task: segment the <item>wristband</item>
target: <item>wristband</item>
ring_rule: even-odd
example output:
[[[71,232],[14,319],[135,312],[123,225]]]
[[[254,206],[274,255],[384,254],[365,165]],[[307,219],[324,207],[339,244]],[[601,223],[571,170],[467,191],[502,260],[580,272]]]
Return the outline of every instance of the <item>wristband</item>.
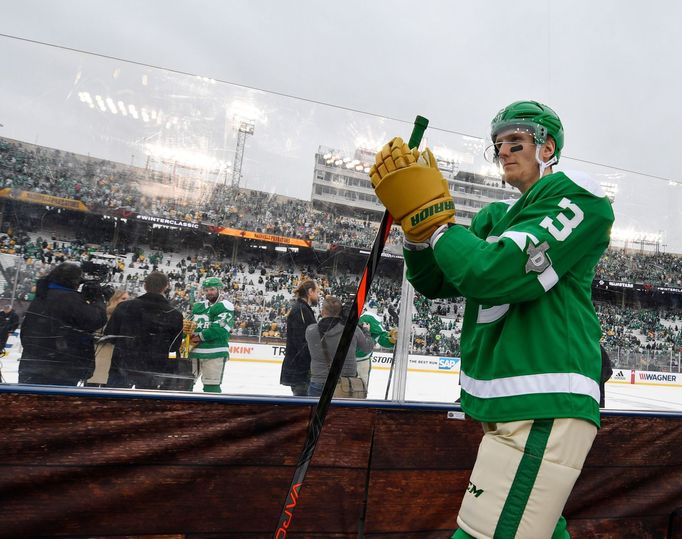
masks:
[[[426,249],[430,247],[430,244],[427,242],[412,242],[404,238],[403,246],[405,250],[412,251],[421,251]]]
[[[434,232],[429,240],[429,244],[433,250],[437,242],[445,233],[450,227],[454,226],[454,223],[447,223],[438,227]]]

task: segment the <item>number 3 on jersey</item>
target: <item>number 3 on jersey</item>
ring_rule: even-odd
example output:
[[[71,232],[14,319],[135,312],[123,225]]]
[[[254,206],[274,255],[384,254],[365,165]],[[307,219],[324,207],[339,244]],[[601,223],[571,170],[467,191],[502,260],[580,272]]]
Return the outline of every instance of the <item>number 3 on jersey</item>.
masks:
[[[562,209],[568,210],[574,214],[570,218],[563,212],[558,213],[555,219],[547,216],[540,222],[540,226],[548,231],[556,240],[561,242],[567,239],[571,232],[584,220],[584,213],[576,204],[572,203],[569,199],[564,197],[558,204]],[[503,317],[509,309],[509,303],[487,308],[480,305],[477,322],[480,323],[488,323],[496,321]]]
[[[555,220],[548,216],[540,222],[540,226],[544,228],[558,241],[564,241],[571,233],[584,219],[584,213],[576,204],[572,203],[569,199],[564,197],[558,204],[562,209],[566,209],[573,213],[573,217],[570,218],[560,211]],[[560,229],[555,222],[556,220],[561,225]]]

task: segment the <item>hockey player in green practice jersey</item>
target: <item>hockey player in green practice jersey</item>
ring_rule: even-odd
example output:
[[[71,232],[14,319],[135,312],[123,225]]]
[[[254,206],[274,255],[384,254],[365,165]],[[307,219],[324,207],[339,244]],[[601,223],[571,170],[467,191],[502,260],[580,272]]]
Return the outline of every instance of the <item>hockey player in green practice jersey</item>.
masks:
[[[394,348],[396,341],[397,330],[393,329],[388,331],[383,327],[381,319],[374,310],[376,307],[376,301],[370,300],[366,309],[358,320],[358,325],[363,328],[371,337],[374,342],[383,348]],[[373,353],[372,349],[367,353],[362,352],[359,348],[356,352],[357,372],[359,377],[365,382],[365,387],[369,388],[369,379],[371,371],[371,364]]]
[[[229,356],[229,338],[234,325],[234,306],[229,300],[220,300],[220,293],[223,287],[221,280],[215,277],[205,278],[202,284],[202,288],[205,296],[205,300],[194,303],[190,320],[185,323],[185,333],[190,335],[191,345],[191,351],[189,355],[195,366],[195,373],[201,377],[204,392],[220,393],[225,364]]]
[[[378,197],[405,232],[404,254],[408,278],[417,290],[429,298],[466,297],[466,303],[461,340],[461,405],[466,414],[482,423],[484,434],[457,519],[459,527],[453,538],[537,539],[570,537],[561,513],[599,428],[600,326],[591,301],[591,285],[596,265],[607,246],[614,217],[611,205],[598,184],[584,174],[554,172],[564,144],[563,124],[551,108],[533,101],[518,101],[502,109],[492,121],[490,157],[501,166],[504,180],[522,193],[515,203],[494,202],[476,214],[469,229],[455,224],[455,209],[449,189],[430,151],[410,150],[401,139],[394,139],[380,151],[369,174]]]

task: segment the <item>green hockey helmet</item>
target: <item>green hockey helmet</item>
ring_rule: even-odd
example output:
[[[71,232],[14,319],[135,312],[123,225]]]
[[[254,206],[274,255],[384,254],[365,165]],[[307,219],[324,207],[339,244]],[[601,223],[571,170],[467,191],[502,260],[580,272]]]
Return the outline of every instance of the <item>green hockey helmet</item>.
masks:
[[[550,135],[554,140],[557,147],[553,156],[554,162],[558,162],[564,143],[564,132],[560,118],[550,107],[535,101],[516,101],[499,111],[491,123],[491,137],[493,144],[500,133],[516,128],[530,133],[534,138],[535,144],[544,144]],[[495,158],[497,155],[497,150],[495,150]]]
[[[223,288],[224,286],[223,282],[218,278],[216,277],[210,277],[205,279],[202,283],[202,287],[203,289],[210,288]]]

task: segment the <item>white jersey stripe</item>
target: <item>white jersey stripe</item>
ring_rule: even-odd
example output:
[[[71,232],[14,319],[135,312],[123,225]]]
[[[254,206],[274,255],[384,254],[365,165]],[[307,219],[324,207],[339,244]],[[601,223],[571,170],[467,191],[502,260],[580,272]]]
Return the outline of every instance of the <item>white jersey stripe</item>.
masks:
[[[214,353],[223,352],[228,353],[229,351],[229,347],[206,348],[203,348],[197,347],[193,349],[192,350],[192,354],[210,354]]]
[[[477,323],[489,323],[497,320],[500,318],[509,310],[510,306],[509,304],[504,304],[486,308],[480,307],[477,318]]]
[[[514,241],[514,242],[521,251],[525,250],[527,242],[527,238],[530,238],[536,246],[539,242],[537,237],[530,233],[510,230],[504,232],[499,238],[508,238]]]
[[[576,373],[552,373],[509,377],[490,380],[480,380],[472,378],[461,372],[460,379],[462,388],[471,395],[480,398],[491,398],[521,396],[530,394],[563,393],[579,394],[589,396],[598,402],[600,397],[599,385],[589,377]]]
[[[544,271],[538,275],[538,279],[546,293],[548,291],[559,282],[559,278],[556,272],[551,265]]]

